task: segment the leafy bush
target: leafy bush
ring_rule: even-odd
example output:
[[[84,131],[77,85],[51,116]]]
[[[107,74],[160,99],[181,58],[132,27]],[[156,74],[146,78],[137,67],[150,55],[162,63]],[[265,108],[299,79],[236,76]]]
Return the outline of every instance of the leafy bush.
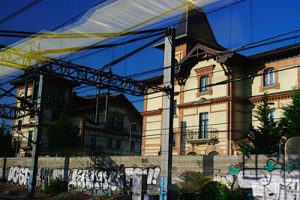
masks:
[[[250,200],[254,199],[252,197],[252,192],[246,189],[241,188],[238,188],[234,189],[231,193],[231,198],[229,199],[234,200]]]
[[[212,180],[212,178],[203,174],[204,173],[199,172],[187,171],[182,174],[180,178],[184,181],[180,184],[180,186],[185,192],[192,193],[200,193],[202,187],[207,183]]]
[[[183,181],[177,185],[174,186],[172,190],[173,192],[173,199],[182,200],[186,200],[199,199],[201,190],[203,186],[207,183],[212,180],[212,178],[208,176],[206,176],[202,173],[198,172],[188,171],[183,173],[180,177]]]
[[[45,185],[44,190],[46,194],[57,194],[63,192],[67,190],[67,186],[65,182],[58,178],[54,179],[51,179],[48,184]]]
[[[204,173],[189,171],[183,173],[180,177],[183,181],[172,186],[172,199],[177,200],[253,200],[251,189],[250,191],[246,189],[238,188],[231,190],[225,185],[221,183],[216,181],[212,181],[212,178],[203,174]]]
[[[203,187],[201,191],[200,197],[201,195],[201,200],[229,200],[230,192],[229,188],[225,185],[219,182],[215,181],[210,181],[212,182],[209,182],[205,185]]]

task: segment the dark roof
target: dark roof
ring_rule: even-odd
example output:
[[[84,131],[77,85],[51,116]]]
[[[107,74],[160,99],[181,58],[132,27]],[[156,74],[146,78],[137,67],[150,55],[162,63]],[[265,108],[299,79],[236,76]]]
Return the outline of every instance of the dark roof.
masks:
[[[268,51],[249,56],[249,58],[250,58],[258,62],[271,62],[277,60],[283,59],[300,55],[300,43],[296,43],[298,44],[294,44],[278,48]]]
[[[218,44],[205,13],[198,9],[191,6],[188,6],[185,11],[180,18],[179,22],[176,28],[176,39],[178,43],[180,43],[190,41],[196,41],[202,44],[212,48],[216,50],[224,50],[225,48]],[[162,48],[164,47],[164,42],[163,42],[156,44],[155,47]]]
[[[44,79],[47,81],[52,81],[54,85],[55,84],[70,85],[68,86],[75,87],[80,86],[80,83],[72,81],[72,80],[67,79],[51,75],[44,75]],[[34,76],[28,77],[24,77],[20,76],[19,78],[14,79],[9,82],[12,85],[17,86],[24,85],[26,81],[31,81],[33,80],[38,81],[39,79],[39,77]]]
[[[141,81],[147,84],[151,87],[152,86],[159,85],[163,83],[163,75],[158,75],[160,76],[151,77],[143,80]]]

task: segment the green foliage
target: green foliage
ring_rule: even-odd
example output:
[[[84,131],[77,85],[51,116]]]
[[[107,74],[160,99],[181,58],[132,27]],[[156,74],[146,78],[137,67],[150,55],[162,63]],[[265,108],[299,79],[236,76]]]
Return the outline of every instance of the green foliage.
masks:
[[[248,142],[244,141],[240,141],[239,145],[240,149],[240,150],[243,154],[244,155],[249,156],[253,148]]]
[[[172,199],[185,200],[196,199],[200,198],[200,195],[202,187],[207,183],[212,180],[212,178],[208,176],[206,176],[199,172],[187,171],[188,172],[184,172],[180,177],[183,181],[179,184],[174,186],[173,190],[174,192],[174,198]]]
[[[271,117],[271,115],[273,111],[271,107],[270,107],[268,103],[268,99],[267,95],[264,95],[262,104],[258,106],[257,110],[254,116],[259,123],[258,127],[255,128],[251,125],[250,132],[247,136],[249,143],[241,142],[240,147],[243,153],[247,155],[247,154],[251,153],[258,154],[267,154],[274,153],[278,151],[279,138],[279,130],[277,126],[277,122]]]
[[[48,184],[45,184],[44,189],[44,190],[46,194],[50,194],[52,195],[60,193],[66,191],[67,189],[66,183],[61,180],[62,179],[57,178],[55,179],[51,179]]]
[[[201,191],[201,200],[229,200],[230,198],[230,192],[229,188],[225,185],[220,183],[220,182],[215,181],[211,181],[204,185]]]
[[[232,192],[231,190],[230,200],[251,200],[253,199],[252,194],[253,193],[249,190],[240,188],[238,188],[234,189]]]
[[[206,176],[202,173],[198,172],[189,171],[185,172],[181,175],[181,178],[183,181],[180,185],[181,188],[186,192],[196,193],[200,193],[202,187],[207,183],[212,180],[212,178],[208,176]]]
[[[288,138],[296,136],[300,136],[300,96],[299,92],[295,90],[292,97],[292,102],[286,107],[282,109],[284,110],[282,119],[281,119],[279,124],[282,129],[284,129],[283,132],[284,135]]]
[[[78,128],[73,125],[73,121],[67,116],[63,114],[58,120],[47,128],[46,133],[47,140],[48,146],[48,154],[53,155],[71,155],[75,152],[78,147],[80,143],[79,131]]]
[[[190,171],[182,174],[181,177],[183,181],[179,184],[173,185],[172,192],[172,199],[177,200],[248,200],[246,199],[252,200],[252,192],[241,188],[237,188],[231,191],[227,186],[221,183],[216,181],[212,181],[211,177],[206,176],[199,172],[194,172]]]
[[[0,157],[7,156],[13,156],[13,149],[11,145],[12,138],[11,134],[4,121],[3,120],[0,126]]]

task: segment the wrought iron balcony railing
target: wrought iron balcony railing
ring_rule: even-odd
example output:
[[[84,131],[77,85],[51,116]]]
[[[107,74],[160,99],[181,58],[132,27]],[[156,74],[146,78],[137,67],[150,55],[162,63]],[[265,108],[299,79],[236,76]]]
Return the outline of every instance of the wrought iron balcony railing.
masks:
[[[186,141],[192,144],[201,144],[210,143],[214,143],[218,142],[219,136],[219,130],[215,128],[208,128],[207,131],[203,132],[201,130],[197,129],[187,129],[186,132]]]

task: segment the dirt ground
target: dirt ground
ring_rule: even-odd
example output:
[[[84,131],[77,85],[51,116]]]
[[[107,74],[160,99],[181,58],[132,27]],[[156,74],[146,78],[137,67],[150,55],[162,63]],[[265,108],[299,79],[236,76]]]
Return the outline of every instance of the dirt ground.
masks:
[[[119,200],[128,199],[128,198],[117,195],[113,197],[101,197],[97,196],[97,197],[86,194],[84,192],[77,190],[72,190],[55,195],[50,196],[46,194],[42,191],[38,189],[36,191],[36,198],[34,199],[49,200]],[[21,187],[17,185],[3,182],[0,182],[0,200],[10,199],[13,200],[26,200],[27,190],[25,187]]]

